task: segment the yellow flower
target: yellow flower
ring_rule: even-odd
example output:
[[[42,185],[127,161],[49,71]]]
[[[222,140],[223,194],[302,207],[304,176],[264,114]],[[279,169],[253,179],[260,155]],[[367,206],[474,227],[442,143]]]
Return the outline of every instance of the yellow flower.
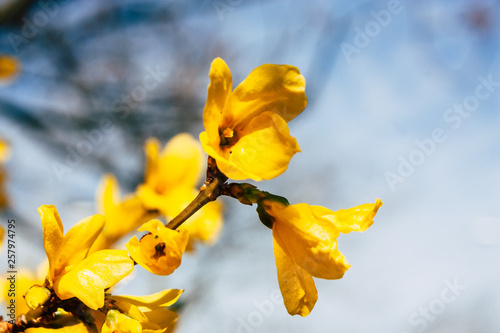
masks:
[[[173,219],[177,215],[194,199],[199,191],[194,188],[200,181],[205,164],[203,152],[198,141],[189,134],[183,133],[174,137],[168,142],[160,153],[160,143],[155,139],[150,139],[145,143],[146,166],[145,182],[138,187],[137,194],[147,209],[158,210],[169,219]],[[188,247],[190,251],[198,240],[212,245],[219,236],[223,224],[221,203],[215,201],[208,203],[178,229],[188,230],[190,235]]]
[[[204,167],[204,156],[199,144],[189,133],[182,133],[173,137],[165,146],[161,152],[159,152],[160,144],[156,139],[152,138],[146,141],[145,145],[146,161],[145,185],[151,188],[158,194],[163,194],[169,191],[173,188],[178,186],[194,188],[200,180]]]
[[[305,92],[305,80],[296,67],[288,65],[265,64],[254,69],[245,80],[232,91],[232,77],[229,68],[222,59],[216,58],[212,63],[209,75],[210,79],[206,103],[203,114],[203,120],[205,131],[200,134],[200,140],[206,153],[216,159],[219,168],[229,179],[240,180],[250,178],[257,181],[277,177],[285,171],[291,158],[300,149],[295,139],[289,133],[287,123],[303,111],[307,104]]]
[[[5,140],[1,139],[0,139],[0,163],[5,163],[8,159],[9,158],[11,153],[10,149],[10,145]]]
[[[123,236],[129,233],[153,217],[155,214],[149,214],[139,198],[134,194],[129,195],[121,199],[119,186],[115,177],[110,174],[106,174],[101,180],[97,196],[99,212],[105,216],[106,222],[102,231],[90,249],[90,253],[103,249],[109,248]]]
[[[310,206],[306,204],[287,205],[273,201],[265,200],[260,204],[273,222],[272,226],[274,250],[279,284],[287,311],[292,315],[298,314],[302,316],[307,316],[315,305],[318,296],[313,277],[325,279],[341,279],[350,266],[341,252],[337,250],[337,238],[340,233],[348,233],[352,231],[365,231],[373,222],[373,218],[382,204],[378,198],[374,204],[366,204],[345,210],[340,210],[335,212],[320,206]]]
[[[180,266],[182,257],[188,241],[189,236],[187,230],[173,230],[165,227],[161,221],[157,220],[151,220],[143,225],[138,231],[148,231],[149,233],[142,237],[140,241],[135,236],[125,245],[129,251],[131,257],[141,266],[151,272],[158,275],[169,275]]]
[[[167,332],[171,332],[178,318],[177,314],[165,308],[175,303],[183,291],[181,290],[172,289],[162,291],[151,295],[143,296],[109,296],[117,310],[113,309],[108,312],[106,321],[102,327],[101,333],[114,332],[149,332],[154,333]]]
[[[13,79],[16,76],[20,69],[19,61],[14,57],[10,56],[2,55],[0,55],[0,81],[9,80]]]
[[[90,308],[96,310],[104,305],[104,290],[111,287],[126,276],[133,270],[134,264],[125,250],[104,250],[98,251],[88,256],[89,250],[104,226],[104,216],[96,215],[85,219],[76,224],[64,236],[62,222],[55,207],[51,205],[44,205],[38,209],[42,222],[44,247],[49,263],[49,271],[47,277],[48,287],[53,289],[59,298],[63,300],[76,297]]]

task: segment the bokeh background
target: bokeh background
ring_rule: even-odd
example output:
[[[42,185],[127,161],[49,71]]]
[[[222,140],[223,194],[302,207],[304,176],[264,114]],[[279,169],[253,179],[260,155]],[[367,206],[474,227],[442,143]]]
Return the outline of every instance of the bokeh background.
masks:
[[[251,70],[264,63],[295,64],[306,78],[309,104],[305,111],[288,125],[303,150],[291,160],[288,171],[277,179],[259,184],[262,189],[286,196],[291,203],[305,202],[322,205],[335,210],[381,199],[385,202],[368,232],[340,236],[339,247],[352,266],[341,281],[316,280],[320,299],[308,318],[290,317],[281,302],[274,302],[278,287],[270,231],[260,224],[253,208],[225,199],[225,227],[219,243],[211,248],[201,247],[195,255],[186,256],[180,269],[168,277],[154,277],[139,268],[120,288],[121,293],[147,294],[166,288],[185,288],[178,332],[500,332],[500,135],[500,1],[428,1],[357,1],[227,0],[191,1],[117,1],[1,0],[0,5],[0,53],[16,56],[23,66],[16,80],[0,86],[0,135],[12,144],[12,157],[5,167],[10,208],[2,212],[1,223],[16,218],[19,265],[34,268],[44,257],[37,207],[43,204],[56,204],[66,227],[95,212],[94,195],[100,176],[108,171],[116,174],[124,192],[132,192],[142,180],[144,162],[142,143],[152,135],[164,142],[182,130],[199,135],[210,62],[221,56],[232,70],[234,85],[242,81]],[[71,155],[84,142],[91,142],[87,156]],[[157,84],[144,85],[146,75],[154,75]],[[0,258],[2,271],[6,260],[4,252]]]

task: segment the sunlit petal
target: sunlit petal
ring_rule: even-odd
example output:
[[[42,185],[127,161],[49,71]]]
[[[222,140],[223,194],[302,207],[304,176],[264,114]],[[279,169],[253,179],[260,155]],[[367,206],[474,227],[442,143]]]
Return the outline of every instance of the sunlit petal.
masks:
[[[273,243],[275,259],[278,275],[278,280],[285,306],[289,314],[294,315],[307,316],[313,309],[318,297],[318,294],[312,276],[294,263],[285,249],[279,244],[284,242],[275,239],[281,237],[273,232]]]

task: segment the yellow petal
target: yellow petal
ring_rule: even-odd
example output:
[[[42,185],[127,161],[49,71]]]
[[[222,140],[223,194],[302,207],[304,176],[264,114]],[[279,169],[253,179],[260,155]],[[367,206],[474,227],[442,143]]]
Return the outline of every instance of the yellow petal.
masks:
[[[303,111],[307,104],[307,99],[305,93],[305,80],[296,67],[288,65],[265,64],[256,68],[249,74],[247,78],[236,87],[229,100],[228,112],[230,112],[231,122],[236,128],[240,126],[244,127],[249,120],[256,117],[263,112],[270,111],[275,113],[281,117],[287,122]]]
[[[285,306],[290,315],[299,315],[305,317],[311,312],[318,298],[318,294],[312,276],[293,262],[286,250],[280,244],[275,238],[280,236],[275,234],[273,229],[273,243],[275,260],[277,268],[279,285],[283,298]]]
[[[146,166],[145,185],[158,194],[164,194],[169,191],[174,187],[180,186],[193,187],[198,183],[205,165],[204,161],[205,157],[199,143],[192,135],[186,133],[182,133],[173,137],[165,146],[160,154],[158,153],[159,143],[156,139],[150,139],[146,142],[145,149],[147,162]]]
[[[246,179],[251,177],[247,177],[245,172],[241,171],[239,167],[228,159],[230,150],[226,145],[222,150],[218,140],[216,143],[210,142],[207,132],[201,132],[199,137],[202,147],[206,154],[207,154],[216,160],[219,170],[225,169],[223,173],[231,179]]]
[[[118,183],[114,175],[110,174],[106,174],[101,178],[96,195],[97,199],[97,205],[99,214],[105,215],[110,213],[114,211],[114,208],[119,200],[120,192]]]
[[[0,56],[0,80],[9,80],[15,77],[19,71],[20,70],[20,66],[19,62],[15,57],[9,56]]]
[[[143,296],[131,296],[121,295],[119,296],[113,295],[108,298],[118,301],[127,302],[139,307],[143,307],[151,309],[159,307],[167,307],[175,303],[183,292],[183,290],[175,289],[168,289],[161,291],[154,294]]]
[[[99,208],[99,212],[105,216],[106,222],[103,230],[99,235],[97,239],[93,244],[89,253],[110,247],[123,236],[136,229],[145,222],[154,217],[154,214],[149,214],[140,199],[134,193],[122,199],[120,195],[120,191],[118,183],[115,177],[111,174],[107,174],[102,178],[99,186],[97,195],[98,199],[97,204]]]
[[[381,200],[377,198],[376,203],[372,204],[364,204],[352,208],[339,210],[335,212],[320,206],[312,206],[313,212],[317,216],[325,218],[331,221],[339,231],[346,234],[352,231],[356,231],[360,232],[364,231],[373,224],[373,219],[382,204]]]
[[[84,219],[73,226],[64,237],[58,253],[55,268],[55,276],[59,275],[66,268],[77,264],[87,257],[90,248],[97,237],[104,227],[105,220],[102,215],[97,214]]]
[[[217,161],[220,170],[231,179],[238,180],[250,178],[257,181],[264,179],[271,179],[283,173],[288,167],[289,162],[293,155],[300,150],[296,140],[289,133],[288,127],[285,121],[279,116],[271,112],[265,112],[260,115],[252,119],[248,124],[238,135],[239,139],[234,146],[226,149],[225,154],[227,161]]]
[[[95,310],[104,306],[104,290],[114,285],[119,281],[132,272],[134,264],[125,250],[103,250],[94,253],[81,262],[57,280],[54,289],[57,295],[64,300],[75,296],[90,308]]]
[[[211,68],[209,73],[210,83],[208,87],[207,98],[203,113],[203,124],[209,141],[218,146],[220,140],[218,130],[223,117],[223,114],[232,91],[232,78],[231,73],[226,63],[220,58],[215,58],[211,65]]]
[[[149,329],[154,329],[157,324],[157,330],[162,329],[157,332],[166,332],[165,329],[167,328],[171,329],[177,320],[178,316],[176,313],[167,309],[157,308],[157,309],[150,311],[143,312],[148,319],[148,323],[142,323],[144,329],[148,328]],[[147,324],[155,324],[153,325],[149,325]],[[171,330],[167,330],[168,333]]]
[[[325,219],[315,217],[310,206],[306,204],[298,204],[279,209],[277,205],[272,207],[271,215],[277,218],[273,225],[273,235],[279,235],[278,241],[282,240],[287,243],[280,243],[281,247],[286,246],[288,253],[294,262],[313,276],[325,279],[337,279],[341,278],[350,266],[344,256],[337,249],[337,237],[340,233],[331,222]]]
[[[122,312],[141,322],[146,321],[147,321],[147,318],[143,313],[137,306],[126,301],[118,300],[117,300],[112,296],[107,296],[107,299],[113,299],[114,301],[114,307],[117,307]]]
[[[122,313],[117,310],[112,309],[108,311],[104,325],[102,326],[101,333],[113,333],[117,332],[122,333],[142,333],[142,327],[139,321],[129,316]]]
[[[56,208],[52,205],[44,205],[38,208],[38,211],[42,221],[43,231],[43,239],[45,251],[49,262],[49,280],[53,282],[55,275],[57,257],[63,241],[63,226]]]
[[[145,181],[153,188],[160,180],[161,176],[159,170],[159,152],[161,144],[156,138],[150,138],[146,140],[144,145],[145,159]]]
[[[150,210],[158,210],[164,215],[169,215],[171,211],[170,204],[169,202],[165,200],[165,195],[157,192],[151,187],[144,184],[142,184],[137,187],[136,194],[139,199],[146,208]]]
[[[151,272],[158,275],[169,275],[180,266],[183,254],[187,244],[189,236],[187,230],[172,230],[165,227],[161,221],[157,220],[151,220],[138,229],[140,231],[148,231],[149,233],[142,237],[140,241],[135,237],[131,238],[125,245],[129,251],[131,257],[141,266]]]
[[[156,185],[156,190],[161,193],[173,187],[178,186],[194,187],[200,179],[205,166],[204,161],[205,157],[198,141],[191,135],[187,133],[181,133],[169,140],[160,154],[159,165],[159,170],[161,183]]]

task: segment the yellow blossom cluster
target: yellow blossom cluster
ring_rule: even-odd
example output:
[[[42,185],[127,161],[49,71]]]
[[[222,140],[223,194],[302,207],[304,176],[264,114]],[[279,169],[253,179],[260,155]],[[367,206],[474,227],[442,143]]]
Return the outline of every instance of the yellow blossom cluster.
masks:
[[[134,192],[122,196],[117,179],[111,174],[104,175],[100,183],[97,198],[98,213],[77,223],[66,233],[57,209],[51,205],[42,205],[38,210],[42,220],[44,249],[48,260],[47,276],[24,287],[25,313],[15,323],[0,322],[0,331],[43,332],[56,327],[63,332],[172,332],[178,315],[169,309],[182,294],[182,290],[168,289],[146,296],[122,296],[112,294],[111,288],[131,273],[136,264],[156,275],[171,275],[181,264],[184,251],[194,251],[197,243],[213,245],[220,234],[223,224],[221,203],[217,199],[221,196],[233,197],[245,205],[256,204],[259,220],[271,230],[279,285],[287,311],[292,315],[308,316],[315,305],[318,295],[313,278],[341,279],[350,266],[338,247],[337,239],[340,233],[362,232],[372,225],[374,217],[382,204],[380,200],[348,209],[335,211],[304,203],[291,205],[287,199],[261,190],[252,184],[228,181],[250,179],[256,181],[273,179],[287,170],[290,160],[300,149],[296,139],[290,135],[287,123],[300,114],[306,106],[305,79],[295,66],[266,64],[255,69],[233,91],[231,71],[223,60],[217,57],[212,63],[209,75],[210,81],[203,116],[204,131],[197,140],[188,133],[177,134],[164,146],[155,138],[148,139],[144,146],[146,161],[144,179]],[[130,238],[124,247],[116,248],[121,239],[136,229],[144,234]],[[0,142],[0,163],[7,157],[8,146]],[[205,169],[205,182],[199,187]]]
[[[225,62],[219,58],[212,62],[207,100],[203,116],[205,131],[199,135],[204,150],[215,159],[221,172],[233,180],[252,179],[257,181],[274,178],[284,172],[294,154],[300,150],[296,140],[289,133],[287,123],[301,113],[307,104],[305,92],[305,79],[295,66],[265,64],[253,70],[247,78],[233,90],[231,73]],[[287,310],[291,314],[308,315],[315,305],[318,296],[312,277],[327,279],[340,279],[349,268],[346,258],[337,250],[337,237],[340,232],[365,231],[373,222],[373,218],[382,204],[378,198],[374,204],[367,204],[335,212],[323,207],[304,204],[290,205],[286,199],[260,191],[250,186],[235,186],[239,191],[231,193],[243,203],[257,203],[259,216],[264,224],[272,229],[274,248],[279,284]]]

